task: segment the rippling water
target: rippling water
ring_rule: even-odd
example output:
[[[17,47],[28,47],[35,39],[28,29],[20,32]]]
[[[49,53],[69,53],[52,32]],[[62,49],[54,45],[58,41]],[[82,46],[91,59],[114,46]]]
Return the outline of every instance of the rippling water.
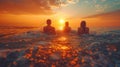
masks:
[[[39,31],[31,31],[18,34],[14,34],[10,36],[6,37],[0,38],[0,56],[5,57],[1,59],[0,62],[4,60],[6,62],[2,62],[0,65],[6,65],[10,67],[119,67],[120,63],[120,57],[119,59],[120,53],[120,37],[120,32],[119,30],[113,31],[111,31],[99,34],[95,34],[79,36],[76,35],[76,32],[72,32],[71,34],[67,35],[63,35],[49,36],[44,34]]]

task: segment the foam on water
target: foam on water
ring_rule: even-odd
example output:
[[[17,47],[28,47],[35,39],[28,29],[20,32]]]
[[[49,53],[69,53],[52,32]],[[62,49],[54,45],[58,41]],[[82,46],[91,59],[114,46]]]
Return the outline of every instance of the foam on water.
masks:
[[[75,32],[70,34],[70,35],[62,35],[49,36],[49,35],[46,35],[38,31],[30,31],[22,34],[17,34],[10,37],[8,37],[8,40],[7,39],[5,39],[6,40],[6,43],[3,42],[3,41],[1,41],[2,42],[2,44],[8,44],[8,49],[10,45],[13,45],[14,44],[17,46],[15,48],[12,48],[12,49],[9,54],[14,53],[15,51],[13,51],[14,49],[17,48],[18,46],[20,46],[20,45],[25,45],[21,47],[19,49],[22,49],[22,50],[19,51],[17,54],[19,55],[19,57],[17,57],[18,58],[10,62],[10,64],[13,63],[14,61],[18,61],[15,64],[17,66],[17,65],[26,65],[24,63],[20,63],[20,62],[28,62],[28,64],[27,65],[29,66],[29,63],[32,65],[35,66],[35,64],[38,64],[38,66],[44,65],[43,66],[49,65],[52,66],[53,64],[54,66],[58,66],[58,67],[61,66],[60,64],[62,64],[63,67],[72,65],[72,67],[79,67],[80,65],[82,67],[98,67],[99,66],[105,67],[108,66],[109,67],[111,66],[111,67],[114,67],[114,66],[119,67],[120,62],[120,59],[119,56],[120,56],[120,49],[119,46],[120,46],[119,44],[120,44],[120,31],[118,30],[117,31],[109,31],[104,33],[100,33],[100,34],[83,35],[83,36],[78,36],[75,34]],[[69,47],[70,48],[69,51],[68,50],[66,51],[66,50],[64,50],[64,49],[66,49],[66,47]],[[8,57],[7,59],[11,59],[9,58],[9,55],[7,55]],[[10,42],[9,39],[13,40]],[[35,56],[36,54],[39,54],[37,56]],[[28,61],[31,61],[31,62],[28,62]],[[20,42],[21,44],[19,44]],[[63,48],[61,48],[63,46]],[[24,48],[23,50],[22,48]],[[33,53],[31,53],[32,51]],[[34,55],[33,57],[32,55]],[[24,58],[24,56],[26,57]],[[63,64],[62,62],[64,62]],[[37,52],[37,53],[34,53]]]

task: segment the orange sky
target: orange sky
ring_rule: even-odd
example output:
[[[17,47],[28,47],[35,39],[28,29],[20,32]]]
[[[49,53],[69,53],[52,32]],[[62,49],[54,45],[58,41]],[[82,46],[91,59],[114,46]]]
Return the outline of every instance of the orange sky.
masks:
[[[62,19],[65,21],[69,21],[71,27],[74,29],[78,28],[79,25],[82,20],[86,20],[87,22],[87,26],[90,27],[113,27],[120,26],[120,13],[119,6],[120,0],[118,0],[110,2],[107,0],[91,0],[92,2],[92,6],[90,1],[89,3],[89,0],[84,1],[84,0],[50,0],[11,0],[13,1],[7,0],[0,0],[0,26],[16,26],[14,25],[23,26],[33,26],[42,27],[44,26],[47,19],[52,19],[52,25],[59,29],[59,28],[64,26],[64,24],[61,25],[59,20]],[[100,15],[95,15],[98,14]],[[85,17],[87,18],[84,18]]]
[[[120,26],[120,25],[119,21],[120,23],[119,17],[118,17],[114,15],[114,18],[112,15],[108,16],[104,15],[96,16],[88,18],[84,18],[84,19],[76,17],[77,18],[71,18],[73,19],[69,18],[71,19],[66,19],[63,17],[55,16],[57,17],[52,16],[42,16],[36,15],[38,16],[34,15],[18,15],[20,16],[16,15],[2,15],[4,16],[0,16],[1,25],[5,25],[5,24],[9,26],[9,25],[13,25],[14,27],[14,25],[23,26],[33,26],[42,27],[46,25],[45,22],[46,24],[46,19],[48,19],[50,17],[50,20],[51,18],[53,23],[51,24],[57,28],[57,29],[60,28],[61,24],[59,20],[62,19],[65,21],[69,21],[70,25],[73,29],[75,29],[80,25],[80,21],[85,20],[87,21],[87,26],[90,27],[114,27],[118,26],[116,27]],[[64,24],[63,25],[64,27]]]

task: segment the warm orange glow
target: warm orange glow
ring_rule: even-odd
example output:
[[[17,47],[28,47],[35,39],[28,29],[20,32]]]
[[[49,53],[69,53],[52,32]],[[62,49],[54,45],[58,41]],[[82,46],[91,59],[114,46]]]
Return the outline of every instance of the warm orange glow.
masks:
[[[65,23],[65,20],[64,19],[60,19],[59,22],[59,26],[60,24],[59,30],[63,30],[63,27]]]
[[[60,30],[62,31],[63,30],[63,26],[60,26],[59,29]]]
[[[64,24],[65,22],[65,20],[63,19],[61,19],[59,20],[60,24]]]
[[[57,50],[61,50],[59,51],[64,50],[69,50],[71,48],[69,46],[65,45],[58,44],[56,45],[51,45],[50,48]]]
[[[56,45],[51,45],[50,48],[57,50],[61,50],[59,51],[63,50],[62,51],[66,50],[70,50],[71,47],[67,45],[63,44],[54,44]],[[66,37],[62,36],[63,37],[59,37],[57,40],[57,41],[62,42],[64,42],[68,39]]]
[[[33,62],[34,63],[41,63],[47,65],[45,66],[51,65],[51,67],[55,67],[58,66],[61,61],[59,60],[63,59],[63,62],[67,60],[67,63],[65,63],[70,65],[67,67],[71,67],[69,66],[74,65],[78,63],[79,61],[78,55],[79,57],[78,53],[79,55],[79,49],[73,49],[72,46],[68,45],[58,44],[53,44],[55,45],[52,44],[48,46],[39,46],[34,48],[36,49],[31,49],[25,50],[24,58]],[[82,62],[84,62],[84,59],[82,59]],[[50,64],[47,62],[52,62]],[[33,67],[35,66],[31,65],[29,65]],[[13,63],[16,64],[16,61]],[[54,62],[55,60],[57,62]],[[79,67],[81,66],[76,66]],[[54,61],[52,61],[53,59]],[[20,59],[21,61],[21,58]]]
[[[69,49],[69,47],[65,46],[61,46],[61,49],[64,50]]]
[[[60,41],[66,41],[67,39],[67,38],[63,36],[57,39]]]

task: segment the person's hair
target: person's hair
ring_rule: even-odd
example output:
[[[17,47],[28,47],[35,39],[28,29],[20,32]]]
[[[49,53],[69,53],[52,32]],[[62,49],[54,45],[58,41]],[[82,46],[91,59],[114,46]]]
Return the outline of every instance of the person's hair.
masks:
[[[51,19],[47,19],[47,24],[50,25],[51,23]]]
[[[69,22],[67,21],[66,20],[65,25],[69,25]]]
[[[81,25],[80,23],[81,27],[86,27],[86,21],[81,21]]]

